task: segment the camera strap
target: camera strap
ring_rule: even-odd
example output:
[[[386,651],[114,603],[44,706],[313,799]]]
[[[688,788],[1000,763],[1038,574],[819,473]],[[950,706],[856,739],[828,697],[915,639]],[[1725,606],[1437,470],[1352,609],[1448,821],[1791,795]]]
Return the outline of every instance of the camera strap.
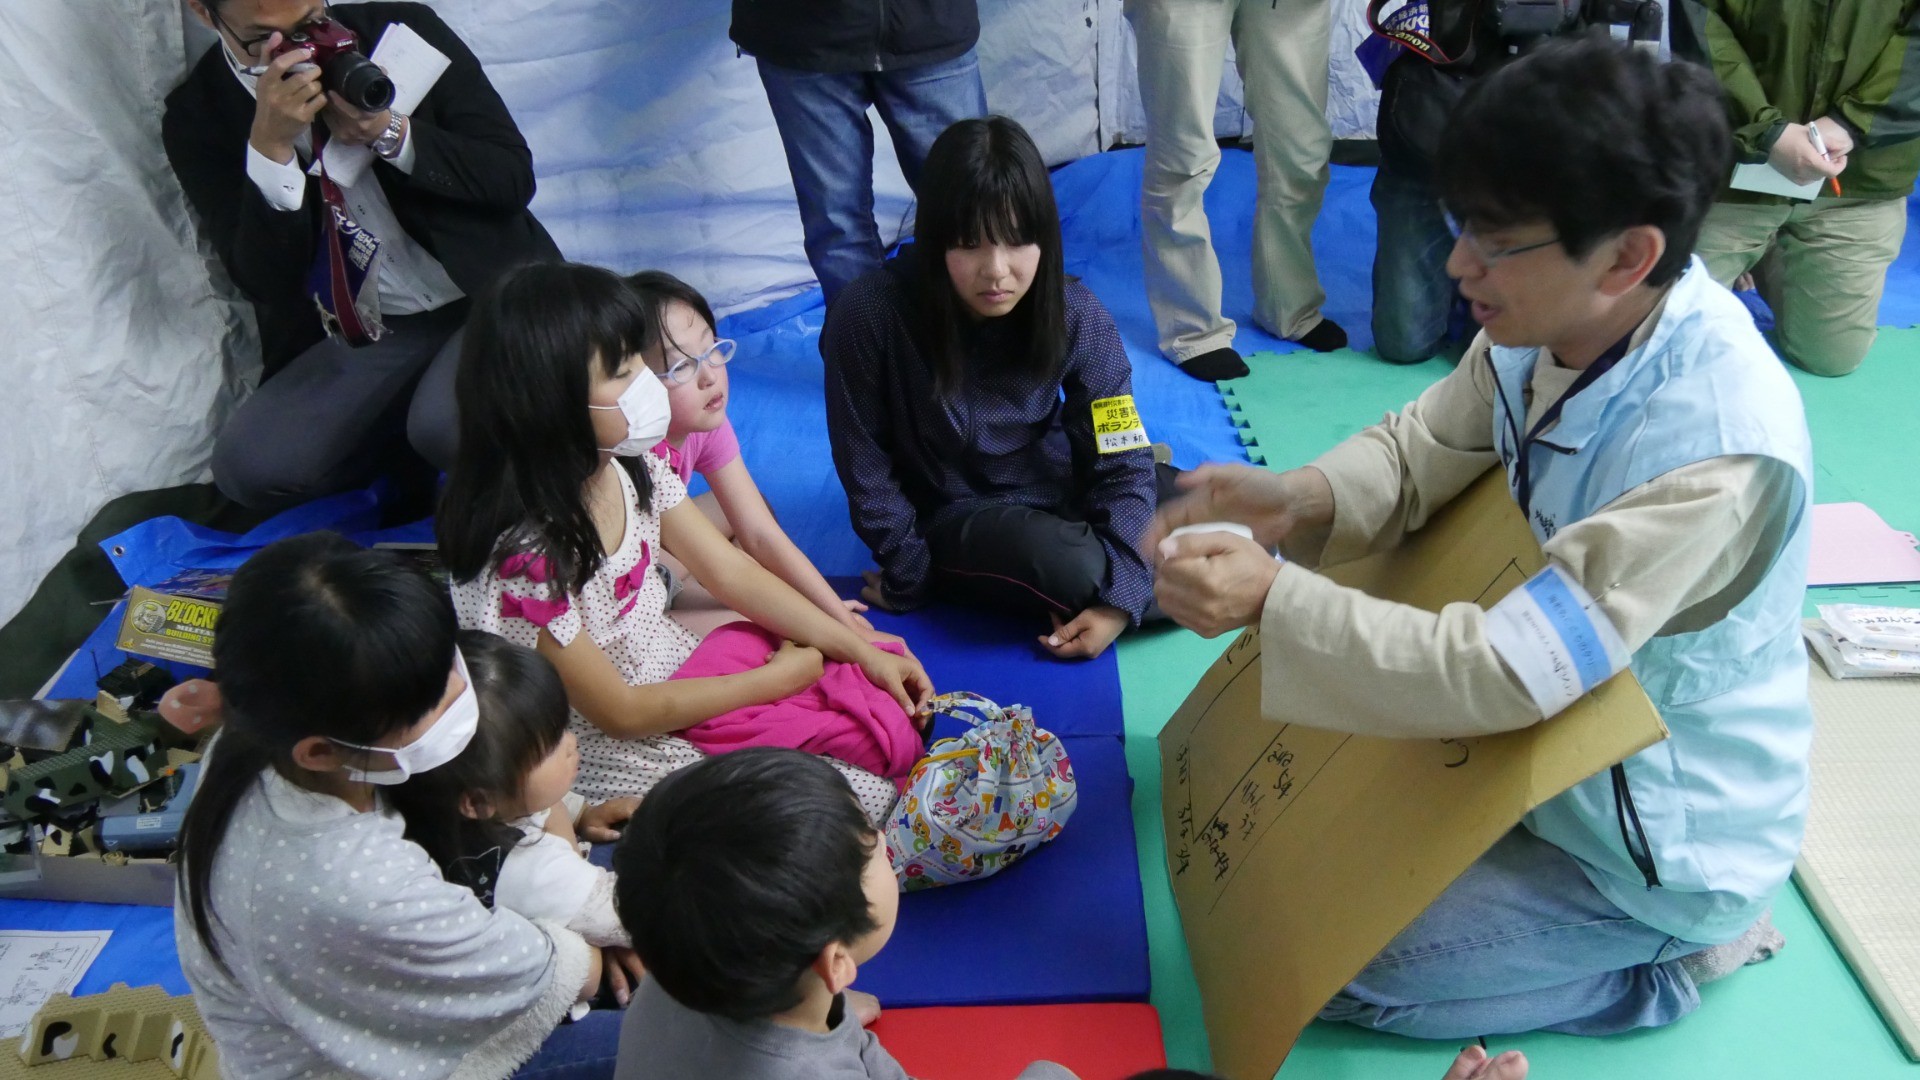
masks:
[[[308,286],[327,334],[357,348],[377,341],[383,333],[375,267],[382,241],[355,221],[342,189],[327,173],[322,152],[326,139],[325,128],[316,124],[314,132],[314,159],[319,165],[319,185],[324,203],[319,251],[309,273]]]

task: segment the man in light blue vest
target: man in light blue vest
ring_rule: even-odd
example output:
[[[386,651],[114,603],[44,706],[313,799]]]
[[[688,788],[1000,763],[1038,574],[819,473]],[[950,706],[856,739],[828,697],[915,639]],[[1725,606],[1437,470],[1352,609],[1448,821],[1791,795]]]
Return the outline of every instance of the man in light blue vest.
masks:
[[[1513,730],[1550,718],[1615,671],[1630,665],[1673,736],[1543,806],[1481,858],[1326,1007],[1325,1017],[1421,1037],[1450,1038],[1541,1029],[1595,1035],[1672,1022],[1698,1006],[1698,984],[1773,953],[1768,903],[1790,874],[1804,830],[1811,726],[1800,624],[1809,536],[1810,446],[1798,392],[1739,304],[1689,253],[1731,161],[1730,135],[1712,76],[1691,64],[1665,64],[1599,37],[1549,45],[1485,79],[1460,103],[1443,140],[1437,175],[1458,234],[1448,265],[1483,330],[1458,367],[1407,407],[1302,468],[1278,474],[1242,466],[1210,466],[1187,475],[1188,497],[1165,507],[1148,538],[1161,558],[1157,596],[1169,616],[1207,635],[1261,625],[1264,700],[1323,715],[1328,726],[1379,736],[1458,737]],[[1307,570],[1393,546],[1497,462],[1549,559],[1548,570],[1489,611],[1457,603],[1436,614],[1368,598]],[[1517,606],[1551,593],[1587,614],[1550,646],[1515,631]],[[1546,675],[1578,654],[1609,656],[1570,691]],[[1161,539],[1179,525],[1225,520],[1250,525],[1254,540],[1219,531]]]

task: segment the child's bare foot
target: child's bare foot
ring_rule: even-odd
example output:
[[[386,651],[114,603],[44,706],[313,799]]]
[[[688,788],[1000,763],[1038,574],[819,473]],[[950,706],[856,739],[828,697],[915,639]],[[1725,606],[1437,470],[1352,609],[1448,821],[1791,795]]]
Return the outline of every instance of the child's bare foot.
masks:
[[[882,1011],[880,1003],[874,995],[856,990],[848,989],[844,993],[846,1007],[862,1027],[871,1026],[880,1016]]]
[[[1463,1049],[1442,1080],[1526,1080],[1529,1068],[1525,1055],[1517,1051],[1508,1051],[1495,1057],[1489,1057],[1484,1049],[1476,1045]]]

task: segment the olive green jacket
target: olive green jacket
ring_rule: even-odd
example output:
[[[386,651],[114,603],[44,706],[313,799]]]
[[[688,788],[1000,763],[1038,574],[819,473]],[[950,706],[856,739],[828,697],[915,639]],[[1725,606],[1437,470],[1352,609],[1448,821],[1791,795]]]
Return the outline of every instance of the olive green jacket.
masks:
[[[1920,166],[1920,0],[1678,0],[1671,19],[1674,55],[1709,65],[1726,90],[1739,161],[1763,162],[1785,126],[1829,117],[1850,129],[1856,146],[1840,179],[1845,197],[1902,198],[1912,193]],[[1777,201],[1770,197],[1729,190],[1727,198],[1740,201]],[[1822,185],[1822,197],[1831,197],[1831,187]]]

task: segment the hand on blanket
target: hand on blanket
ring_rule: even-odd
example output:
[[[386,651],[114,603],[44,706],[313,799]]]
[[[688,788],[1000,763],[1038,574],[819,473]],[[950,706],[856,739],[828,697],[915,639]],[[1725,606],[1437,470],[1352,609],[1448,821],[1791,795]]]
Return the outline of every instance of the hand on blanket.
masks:
[[[859,665],[870,681],[877,687],[888,692],[914,720],[917,727],[924,731],[932,719],[923,709],[935,693],[930,678],[918,660],[910,656],[899,656],[871,647],[863,650]]]
[[[640,804],[640,798],[631,796],[612,799],[585,807],[578,821],[578,833],[582,838],[595,843],[613,842],[620,838],[622,826],[629,820]]]
[[[819,649],[784,641],[776,652],[768,655],[764,670],[776,680],[776,691],[769,699],[774,701],[799,693],[819,681],[824,672],[824,656]]]
[[[1058,659],[1089,659],[1099,656],[1131,623],[1129,616],[1118,608],[1096,604],[1064,623],[1055,615],[1050,614],[1054,633],[1039,638],[1040,644]]]
[[[632,948],[614,946],[602,948],[604,978],[608,989],[622,1008],[629,1003],[632,990],[638,987],[644,975],[644,968],[636,952]]]
[[[1530,1064],[1520,1051],[1509,1051],[1491,1058],[1482,1047],[1475,1045],[1462,1050],[1442,1080],[1526,1080]]]

